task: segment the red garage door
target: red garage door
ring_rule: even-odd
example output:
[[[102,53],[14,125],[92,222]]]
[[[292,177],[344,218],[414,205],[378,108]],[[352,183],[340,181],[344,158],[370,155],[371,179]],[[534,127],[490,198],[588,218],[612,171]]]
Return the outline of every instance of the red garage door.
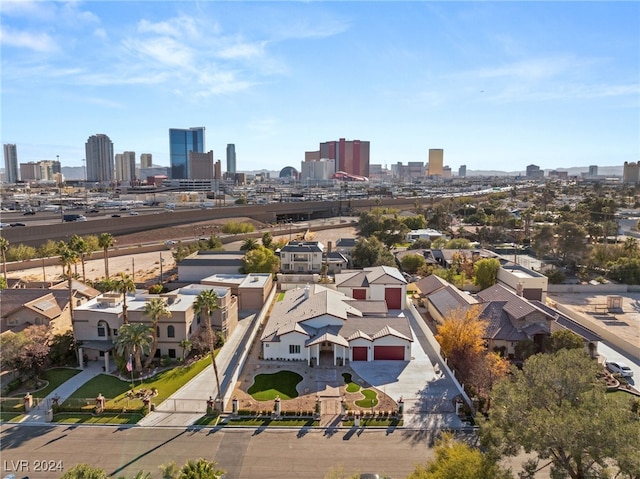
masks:
[[[402,288],[385,288],[385,298],[387,305],[388,309],[402,309],[402,303],[401,301],[402,297],[401,292],[402,294]]]
[[[374,360],[404,360],[404,346],[374,346]]]
[[[366,289],[353,289],[352,291],[352,295],[354,299],[357,299],[366,300]]]
[[[366,347],[353,347],[353,361],[367,361],[367,352],[368,348]]]

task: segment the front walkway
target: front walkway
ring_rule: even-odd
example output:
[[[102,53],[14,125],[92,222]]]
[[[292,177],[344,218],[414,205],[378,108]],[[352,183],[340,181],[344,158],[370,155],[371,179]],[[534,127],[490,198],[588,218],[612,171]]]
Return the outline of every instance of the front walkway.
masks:
[[[86,365],[82,371],[66,381],[44,398],[39,400],[38,405],[28,412],[20,422],[23,423],[37,423],[46,421],[46,411],[52,407],[54,397],[58,397],[60,404],[70,397],[76,390],[95,377],[104,373],[103,365],[103,361],[91,361]]]

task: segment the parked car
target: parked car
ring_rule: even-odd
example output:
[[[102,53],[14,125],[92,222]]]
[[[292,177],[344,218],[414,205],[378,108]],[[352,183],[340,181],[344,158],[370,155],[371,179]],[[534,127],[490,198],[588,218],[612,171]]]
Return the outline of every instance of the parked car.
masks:
[[[0,223],[0,229],[10,227],[10,224],[8,223]]]
[[[622,362],[618,361],[607,361],[605,364],[607,368],[610,372],[620,374],[624,377],[633,377],[633,372],[629,366]]]
[[[15,222],[10,224],[11,227],[23,227],[27,225],[24,223],[19,222]]]
[[[112,214],[111,217],[114,218],[118,218],[122,216],[119,214]]]
[[[37,213],[33,210],[28,210],[24,212],[23,215],[34,215]]]
[[[132,216],[136,216],[140,214],[136,211],[130,211],[130,213],[128,213]]]

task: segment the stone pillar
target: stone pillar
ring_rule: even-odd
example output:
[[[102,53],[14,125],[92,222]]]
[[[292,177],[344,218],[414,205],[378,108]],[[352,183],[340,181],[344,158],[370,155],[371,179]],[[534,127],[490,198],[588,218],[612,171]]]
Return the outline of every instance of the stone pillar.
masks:
[[[109,371],[109,353],[107,350],[104,355],[104,370],[107,374]]]
[[[355,411],[354,420],[354,425],[355,427],[359,427],[360,425],[360,413],[359,411]]]
[[[317,417],[318,415],[318,418],[321,414],[321,400],[319,395],[316,396],[315,413]]]
[[[100,414],[104,411],[105,399],[101,392],[100,392],[96,398],[96,414]]]
[[[23,398],[24,404],[24,408],[25,412],[29,412],[33,407],[33,398],[29,391]]]
[[[212,396],[211,395],[207,401],[207,415],[212,415],[215,410],[215,402]]]
[[[404,411],[404,403],[402,395],[399,399],[398,404],[398,412],[399,416],[402,416]]]
[[[235,415],[239,414],[238,413],[238,401],[237,397],[234,397],[232,401],[232,413]]]
[[[281,412],[281,401],[279,397],[280,396],[276,396],[274,403],[274,413],[276,416],[280,416]]]
[[[84,352],[82,347],[79,347],[78,350],[78,358],[79,366],[80,368],[84,368],[84,363],[85,365],[84,358]]]

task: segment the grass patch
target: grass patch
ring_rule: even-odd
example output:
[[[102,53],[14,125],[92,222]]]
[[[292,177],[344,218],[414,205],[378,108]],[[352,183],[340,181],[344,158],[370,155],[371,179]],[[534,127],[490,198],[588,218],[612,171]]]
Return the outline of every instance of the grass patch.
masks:
[[[121,413],[117,414],[113,413],[107,413],[97,416],[93,416],[92,414],[80,413],[58,413],[54,415],[53,422],[58,422],[68,424],[135,424],[142,419],[143,415],[136,413]]]
[[[291,371],[281,371],[273,374],[260,374],[255,377],[254,382],[247,392],[256,400],[261,401],[273,400],[278,396],[284,400],[291,399],[299,396],[295,386],[303,380],[303,376]]]
[[[263,426],[268,427],[296,427],[315,426],[319,426],[319,421],[310,418],[290,419],[285,419],[275,420],[268,418],[231,418],[220,424],[220,425],[233,427],[234,426],[246,426],[259,427]]]
[[[0,412],[0,422],[18,422],[24,415],[25,414],[19,413]]]
[[[69,400],[88,398],[94,398],[100,393],[109,400],[105,403],[106,408],[126,407],[130,409],[137,409],[143,406],[142,400],[127,400],[126,394],[130,389],[130,382],[121,380],[113,376],[100,374],[83,385],[70,396]],[[157,388],[158,395],[152,398],[153,403],[159,404],[211,364],[209,355],[188,366],[178,366],[159,373],[141,382],[135,380],[135,389],[146,389]],[[73,401],[66,400],[63,406]]]
[[[277,297],[277,301],[281,301],[283,300],[285,296],[285,292],[280,292]]]
[[[62,384],[73,377],[81,371],[77,369],[65,368],[55,368],[45,371],[40,378],[48,382],[47,386],[39,390],[32,393],[32,396],[38,398],[44,398]]]
[[[343,373],[342,375],[346,384],[347,384],[346,388],[346,392],[350,393],[354,393],[359,391],[360,389],[360,385],[352,381],[352,377],[350,373]]]
[[[360,418],[360,426],[365,427],[399,427],[403,426],[403,419],[385,418]],[[342,422],[342,425],[346,427],[354,427],[354,420],[352,419],[350,420],[346,420]]]
[[[377,393],[374,391],[369,389],[365,389],[360,392],[364,395],[364,399],[362,399],[355,401],[355,404],[360,407],[366,408],[367,407],[375,407],[378,403]]]

